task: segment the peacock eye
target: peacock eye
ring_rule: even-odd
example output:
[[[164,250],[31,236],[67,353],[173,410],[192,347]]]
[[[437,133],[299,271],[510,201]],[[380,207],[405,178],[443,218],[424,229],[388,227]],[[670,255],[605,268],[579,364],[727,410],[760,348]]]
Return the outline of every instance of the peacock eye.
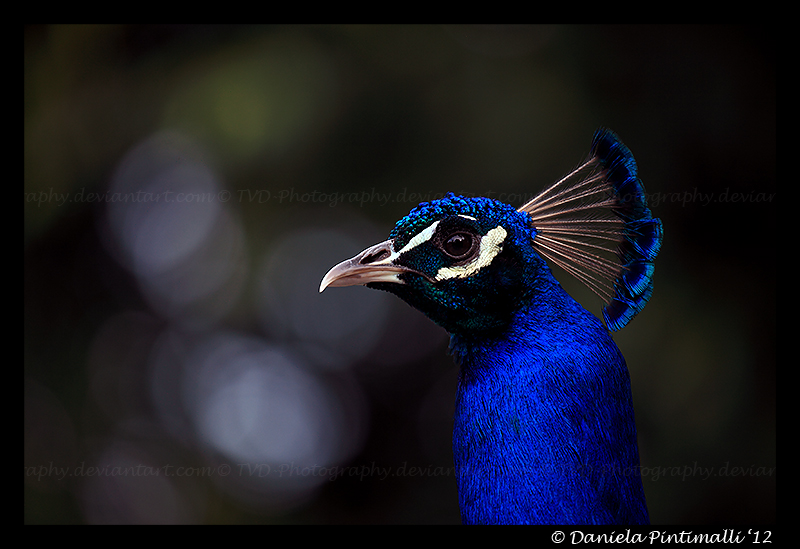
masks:
[[[468,233],[460,232],[448,237],[443,244],[443,250],[446,254],[455,259],[462,259],[471,253],[474,247],[474,236]]]

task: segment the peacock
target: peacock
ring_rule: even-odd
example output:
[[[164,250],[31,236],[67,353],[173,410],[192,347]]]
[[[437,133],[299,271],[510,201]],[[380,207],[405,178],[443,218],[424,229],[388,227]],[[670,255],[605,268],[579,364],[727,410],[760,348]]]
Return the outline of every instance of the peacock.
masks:
[[[490,198],[448,195],[418,205],[393,228],[388,239],[331,268],[319,287],[361,285],[395,294],[451,333],[450,352],[459,368],[453,438],[453,449],[461,517],[464,524],[648,524],[649,516],[642,483],[630,379],[625,359],[611,337],[645,307],[652,294],[654,263],[663,239],[662,222],[651,214],[633,155],[612,130],[601,128],[595,132],[588,160],[518,209]],[[570,297],[554,278],[546,259],[579,279],[603,300],[602,322]]]

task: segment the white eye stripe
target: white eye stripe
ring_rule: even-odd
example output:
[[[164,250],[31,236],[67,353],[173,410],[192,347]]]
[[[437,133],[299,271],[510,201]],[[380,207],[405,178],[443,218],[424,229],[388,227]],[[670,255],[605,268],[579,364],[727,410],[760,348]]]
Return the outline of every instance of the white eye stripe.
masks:
[[[465,265],[440,268],[435,277],[436,281],[454,278],[465,278],[471,276],[484,267],[490,264],[494,258],[501,252],[504,240],[507,235],[507,231],[501,226],[497,226],[481,238],[479,254],[474,260]]]
[[[437,227],[441,220],[437,220],[425,229],[412,238],[401,250],[393,254],[389,259],[393,259],[400,255],[409,251],[423,243],[429,241],[435,233]],[[476,218],[468,215],[458,214],[460,217],[476,221]]]
[[[425,242],[429,241],[433,236],[440,221],[438,220],[432,224],[411,239],[406,246],[403,247],[397,254],[399,255],[407,252]]]
[[[428,241],[432,238],[439,223],[439,219],[412,238],[401,250],[395,252],[392,243],[392,253],[383,259],[374,263],[376,265],[392,264],[399,256]]]

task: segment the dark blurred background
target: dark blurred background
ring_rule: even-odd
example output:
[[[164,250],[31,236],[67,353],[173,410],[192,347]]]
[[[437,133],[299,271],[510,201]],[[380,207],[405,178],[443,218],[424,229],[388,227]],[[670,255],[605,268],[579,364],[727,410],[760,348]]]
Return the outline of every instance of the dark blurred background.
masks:
[[[421,314],[389,295],[359,287],[317,291],[328,268],[381,240],[416,203],[450,192],[490,196],[518,206],[585,159],[596,127],[614,129],[635,153],[654,213],[666,227],[651,303],[631,325],[615,335],[631,370],[645,485],[653,523],[766,523],[775,521],[775,242],[776,98],[773,31],[759,27],[678,26],[30,26],[24,30],[24,521],[35,523],[459,523],[450,441],[457,370],[447,354],[447,335]],[[595,313],[601,305],[575,282],[557,273],[564,286]]]

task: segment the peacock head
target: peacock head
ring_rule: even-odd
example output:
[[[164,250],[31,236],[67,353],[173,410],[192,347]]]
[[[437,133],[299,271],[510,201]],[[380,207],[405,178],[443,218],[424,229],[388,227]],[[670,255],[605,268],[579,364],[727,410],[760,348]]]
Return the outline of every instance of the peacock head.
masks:
[[[361,285],[391,292],[422,312],[449,332],[458,334],[491,332],[507,325],[516,310],[528,303],[536,290],[537,282],[549,269],[534,249],[533,242],[536,232],[528,214],[503,203],[487,198],[464,198],[451,193],[438,200],[420,204],[396,224],[388,239],[333,267],[321,281],[320,292],[327,287]]]
[[[323,279],[320,288],[362,284],[396,294],[453,334],[484,333],[506,327],[519,309],[526,306],[548,285],[556,284],[543,257],[579,279],[604,301],[603,318],[608,330],[620,330],[645,307],[653,291],[654,261],[662,245],[663,231],[661,220],[652,216],[633,155],[612,131],[602,128],[596,131],[588,160],[518,209],[488,198],[466,198],[448,194],[442,199],[419,205],[397,223],[389,239],[332,268]]]

